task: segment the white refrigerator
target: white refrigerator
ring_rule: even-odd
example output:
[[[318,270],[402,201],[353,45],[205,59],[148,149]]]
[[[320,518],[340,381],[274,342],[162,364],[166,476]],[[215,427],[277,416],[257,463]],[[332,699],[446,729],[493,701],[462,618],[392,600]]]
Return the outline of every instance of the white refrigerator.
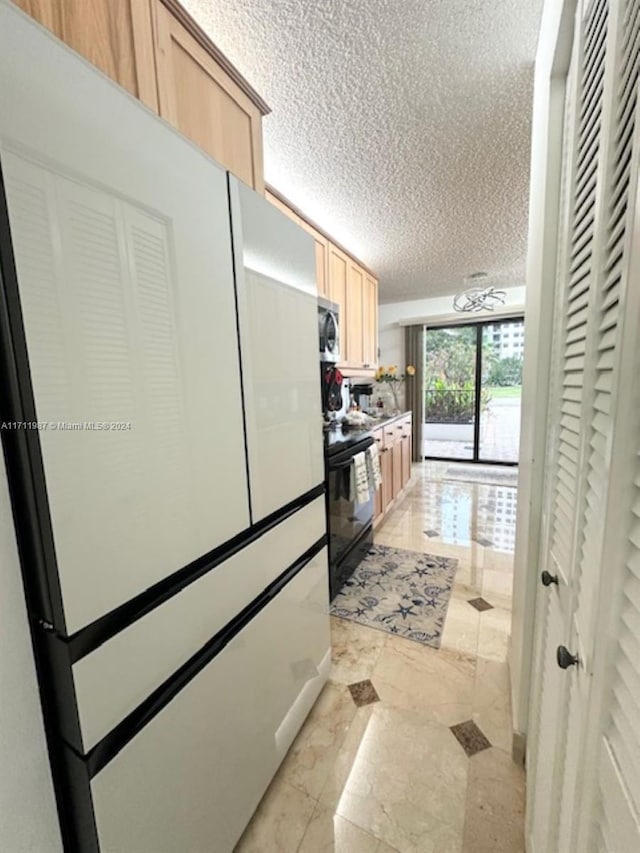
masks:
[[[310,236],[5,0],[0,0],[0,222],[2,435],[63,840],[70,851],[231,851],[327,677],[329,663],[328,590],[321,423],[317,361],[314,247]]]

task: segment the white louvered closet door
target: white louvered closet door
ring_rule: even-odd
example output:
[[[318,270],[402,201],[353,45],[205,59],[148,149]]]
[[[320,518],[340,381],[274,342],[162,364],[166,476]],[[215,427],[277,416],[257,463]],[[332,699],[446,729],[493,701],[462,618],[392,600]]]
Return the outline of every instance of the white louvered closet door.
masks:
[[[548,557],[546,569],[566,581],[560,586],[539,586],[536,604],[536,657],[532,695],[537,697],[530,715],[530,726],[527,744],[527,811],[526,832],[529,851],[546,850],[552,807],[552,786],[554,775],[554,763],[549,757],[554,755],[557,747],[557,721],[561,706],[562,671],[551,665],[557,646],[563,641],[565,613],[569,605],[567,575],[569,562],[570,540],[561,523],[571,526],[572,495],[577,477],[575,466],[568,471],[566,462],[562,468],[552,467],[547,460],[544,538]],[[547,433],[555,439],[555,466],[561,451],[573,455],[573,433],[577,434],[579,403],[567,396],[577,396],[576,389],[566,384],[565,351],[573,342],[567,342],[567,302],[566,269],[568,255],[570,251],[569,224],[573,216],[573,143],[578,81],[579,44],[575,41],[567,81],[563,138],[563,162],[561,196],[561,217],[564,239],[560,240],[552,351],[553,376],[550,383],[556,401],[555,408],[550,405]],[[563,552],[565,570],[560,569]]]
[[[572,704],[585,691],[586,675],[579,667],[564,672],[557,663],[558,647],[565,646],[575,653],[583,644],[575,618],[581,580],[579,545],[586,489],[585,466],[588,439],[585,429],[585,410],[590,406],[593,314],[596,309],[597,234],[598,220],[597,190],[602,169],[603,115],[609,11],[609,0],[592,0],[588,3],[579,3],[572,63],[567,84],[564,172],[566,209],[561,219],[557,281],[554,355],[555,375],[550,392],[550,433],[545,521],[545,558],[542,567],[554,580],[539,595],[537,613],[538,630],[537,677],[531,717],[534,722],[528,749],[529,782],[527,832],[530,851],[537,853],[557,851],[563,813],[573,810],[571,785],[565,786],[563,779],[574,775],[574,753],[568,749],[568,734],[573,731]]]
[[[557,473],[550,494],[550,516],[548,522],[548,563],[559,582],[548,591],[547,611],[562,611],[541,646],[540,670],[558,690],[545,727],[554,731],[555,743],[551,751],[541,735],[532,746],[534,766],[552,766],[546,777],[537,771],[529,799],[530,848],[538,853],[583,853],[588,849],[618,853],[640,850],[640,839],[627,806],[631,789],[640,799],[639,774],[612,790],[613,766],[597,760],[612,753],[613,739],[599,747],[601,721],[596,710],[605,706],[606,665],[602,651],[604,627],[602,602],[611,597],[610,561],[620,514],[622,488],[615,466],[626,477],[633,462],[615,442],[616,431],[629,429],[619,412],[621,398],[630,392],[621,379],[623,333],[637,167],[637,94],[640,47],[640,0],[592,0],[579,10],[577,119],[574,128],[572,213],[567,232],[568,254],[567,272],[558,278],[558,290],[566,289],[564,312],[557,317],[565,342],[562,389],[550,407],[559,412],[560,428],[551,467]],[[630,771],[640,763],[640,582],[635,590],[636,617],[615,655],[629,684],[629,639],[635,636],[636,696],[632,702],[627,688],[624,712],[617,714],[622,728],[611,725]],[[591,816],[597,773],[604,796],[599,806],[602,819],[609,808],[609,829],[623,835],[595,840]],[[580,661],[564,670],[557,667],[555,642],[549,641],[552,632]],[[546,701],[542,690],[536,702],[541,709]]]
[[[592,597],[581,595],[577,617],[580,624],[590,619],[595,646],[588,650],[593,663],[592,711],[582,749],[584,757],[584,791],[576,849],[616,853],[640,850],[640,349],[637,342],[640,322],[638,207],[638,171],[640,160],[640,120],[638,98],[640,66],[640,0],[626,0],[620,3],[615,58],[616,68],[609,172],[605,207],[606,225],[603,242],[597,339],[598,355],[589,465],[589,513],[583,539],[582,557],[585,571],[598,575],[601,584]]]

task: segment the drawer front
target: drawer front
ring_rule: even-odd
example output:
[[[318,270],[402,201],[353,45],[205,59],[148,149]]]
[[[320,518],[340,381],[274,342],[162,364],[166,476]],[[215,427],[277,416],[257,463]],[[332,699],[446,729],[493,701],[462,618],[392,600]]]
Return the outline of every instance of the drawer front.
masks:
[[[384,428],[380,427],[372,431],[372,436],[374,440],[378,447],[379,452],[384,446]]]
[[[327,678],[330,661],[327,579],[327,553],[325,548],[94,778],[91,783],[100,845],[105,853],[120,851],[152,851],[156,853],[211,851],[230,853]]]
[[[324,497],[320,497],[197,581],[111,639],[73,666],[83,743],[75,747],[86,752],[261,592],[280,574],[323,535],[326,529]]]
[[[395,421],[388,424],[383,428],[384,440],[384,445],[386,449],[393,446],[398,438],[398,432],[396,428],[396,423]]]

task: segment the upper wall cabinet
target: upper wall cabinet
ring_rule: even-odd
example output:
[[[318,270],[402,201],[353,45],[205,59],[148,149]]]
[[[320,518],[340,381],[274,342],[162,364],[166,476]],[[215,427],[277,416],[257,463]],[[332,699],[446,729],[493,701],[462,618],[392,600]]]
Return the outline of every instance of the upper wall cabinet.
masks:
[[[348,358],[349,336],[349,330],[345,321],[347,306],[347,295],[350,258],[334,245],[329,244],[329,278],[328,297],[330,301],[338,305],[340,321],[340,339],[339,344],[342,363],[346,363]]]
[[[14,0],[18,5],[62,40],[169,122],[226,168],[260,192],[264,191],[262,140],[262,117],[270,109],[196,24],[177,0]]]
[[[247,184],[260,191],[264,191],[262,140],[262,115],[260,110],[214,58],[160,0],[154,0],[153,10],[159,113],[178,129]]]
[[[346,366],[357,368],[364,367],[363,350],[363,308],[364,270],[353,260],[349,258],[348,269],[348,274],[346,308],[346,317],[348,324],[347,346],[343,353],[344,362]]]
[[[311,225],[276,195],[266,189],[265,196],[271,203],[308,232],[315,239],[316,273],[316,279],[318,295],[330,299],[329,288],[329,242],[327,238]]]
[[[314,237],[316,253],[316,277],[318,294],[337,304],[340,312],[340,347],[342,362],[338,365],[347,376],[372,376],[377,366],[378,338],[378,282],[367,269],[307,221],[301,213],[294,209],[274,191],[267,189],[265,195],[269,201]]]
[[[157,112],[157,103],[150,4],[144,0],[14,0],[17,5],[51,31],[59,38],[110,77]]]
[[[363,368],[376,368],[378,361],[378,284],[377,280],[365,272],[363,295]]]

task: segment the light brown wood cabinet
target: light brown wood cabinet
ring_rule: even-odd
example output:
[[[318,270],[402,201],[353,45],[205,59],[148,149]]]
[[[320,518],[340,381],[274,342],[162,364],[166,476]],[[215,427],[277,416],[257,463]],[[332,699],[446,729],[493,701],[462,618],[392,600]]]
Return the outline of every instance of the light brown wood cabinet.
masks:
[[[260,110],[214,58],[160,0],[152,0],[159,109],[161,115],[211,156],[249,185],[260,191],[264,190],[262,142],[262,116]]]
[[[328,241],[324,236],[312,229],[310,230],[315,239],[316,259],[316,270],[318,295],[323,297],[328,298],[329,294],[329,246]]]
[[[412,450],[411,420],[407,421],[403,422],[403,430],[401,436],[401,455],[402,477],[403,484],[407,483],[411,476]]]
[[[376,369],[378,364],[378,282],[370,275],[365,273],[364,279],[363,300],[363,368],[368,369]]]
[[[349,344],[346,351],[346,357],[342,366],[348,369],[348,374],[365,376],[372,375],[377,365],[378,334],[377,329],[378,312],[377,281],[365,270],[353,260],[349,267],[347,302],[344,322],[347,328],[347,337]]]
[[[335,246],[330,243],[328,252],[329,258],[329,279],[328,298],[338,305],[340,318],[344,317],[346,310],[350,258]],[[340,354],[343,361],[348,350],[349,344],[349,330],[346,324],[340,319]]]
[[[264,191],[262,141],[262,117],[270,109],[192,19],[177,0],[14,0],[20,7],[93,64],[168,121],[222,165],[258,191]]]
[[[305,219],[303,214],[291,205],[272,188],[266,188],[265,197],[310,233],[316,241],[316,274],[318,294],[338,304],[340,313],[340,343],[341,361],[338,366],[345,375],[372,378],[378,363],[378,282],[366,268]]]
[[[279,197],[266,188],[264,197],[291,219],[306,230],[315,239],[316,273],[318,295],[330,299],[329,288],[329,242],[327,238],[305,220]]]
[[[379,524],[398,499],[402,497],[411,478],[411,427],[412,417],[410,413],[388,421],[373,431],[373,436],[379,448],[382,479],[382,483],[374,497],[374,527]]]
[[[150,4],[136,0],[14,0],[19,7],[106,74],[153,109],[157,111],[151,15]]]
[[[347,326],[347,346],[341,353],[344,366],[354,368],[363,367],[363,310],[364,272],[360,266],[354,261],[349,258],[346,303],[346,309],[341,320],[341,327]]]

